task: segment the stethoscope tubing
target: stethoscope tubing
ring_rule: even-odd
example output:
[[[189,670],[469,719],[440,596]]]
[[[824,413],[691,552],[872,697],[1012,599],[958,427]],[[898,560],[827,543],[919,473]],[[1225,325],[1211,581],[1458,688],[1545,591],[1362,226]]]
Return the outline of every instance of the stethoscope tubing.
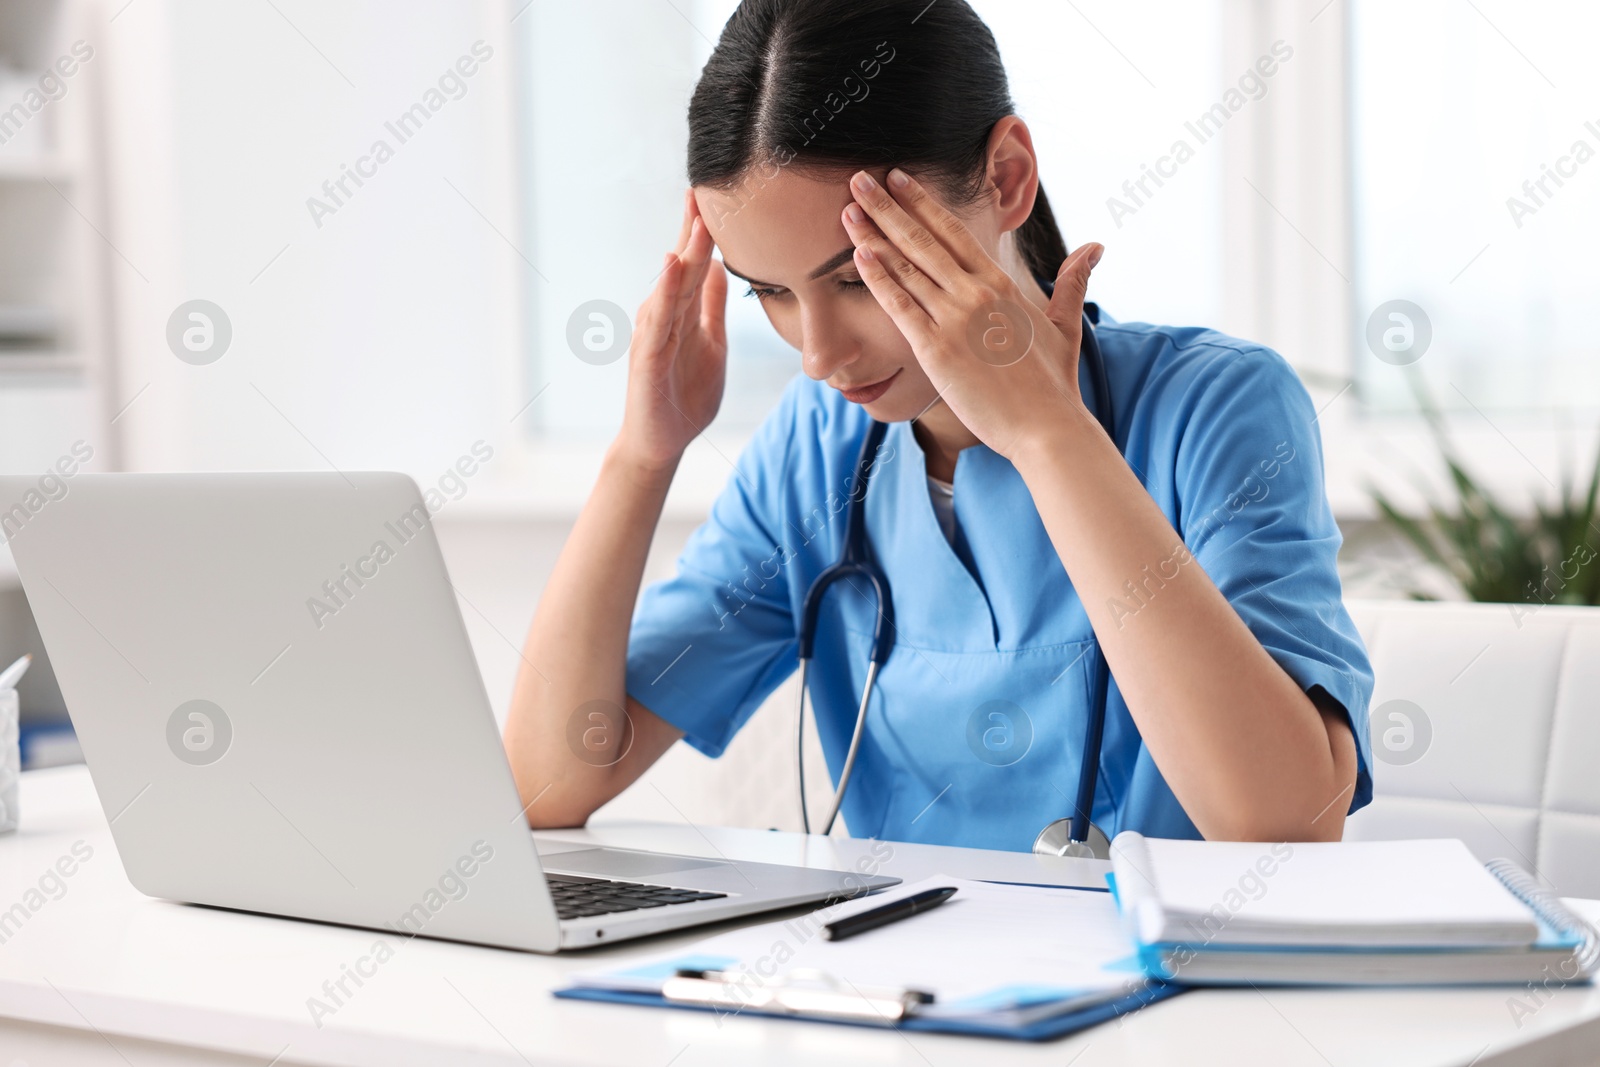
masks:
[[[1096,676],[1091,713],[1088,717],[1078,788],[1072,816],[1070,839],[1076,842],[1087,842],[1092,827],[1091,816],[1097,783],[1109,694],[1109,669],[1097,640],[1096,645]],[[1097,409],[1102,426],[1115,444],[1115,425],[1114,403],[1110,390],[1103,357],[1093,325],[1086,312],[1083,317],[1082,352],[1087,360],[1096,395]]]
[[[829,812],[820,832],[823,837],[830,833],[841,807],[845,789],[851,777],[864,733],[867,708],[880,666],[876,661],[870,662],[853,733],[841,773],[839,786],[835,789]],[[800,688],[797,744],[800,755],[797,762],[800,772],[800,805],[804,832],[811,833],[805,792],[803,760],[805,709],[807,692],[806,683],[810,660],[800,661]]]

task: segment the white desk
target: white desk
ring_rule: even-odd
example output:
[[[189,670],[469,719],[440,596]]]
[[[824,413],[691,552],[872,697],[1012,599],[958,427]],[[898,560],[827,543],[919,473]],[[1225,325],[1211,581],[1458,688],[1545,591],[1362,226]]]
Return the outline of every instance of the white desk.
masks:
[[[627,1064],[631,1067],[693,1067],[704,1064],[867,1064],[924,1067],[974,1063],[1269,1065],[1280,1067],[1600,1062],[1600,989],[1559,990],[1518,1026],[1507,1004],[1517,989],[1192,992],[1066,1040],[1035,1045],[817,1024],[557,1000],[550,995],[572,970],[607,965],[704,936],[693,932],[559,958],[418,940],[403,944],[336,1014],[314,1025],[306,1001],[373,944],[369,932],[178,905],[144,898],[127,883],[86,771],[75,766],[24,775],[21,833],[0,839],[0,909],[10,909],[78,841],[94,851],[65,882],[65,891],[19,919],[14,911],[0,950],[0,1066],[212,1064],[463,1065]],[[858,843],[743,830],[626,824],[569,832],[569,836],[612,844],[783,862],[845,866],[858,855]],[[940,872],[976,877],[1098,885],[1104,865],[1088,861],[1039,861],[1030,855],[898,844],[883,871],[909,880]]]

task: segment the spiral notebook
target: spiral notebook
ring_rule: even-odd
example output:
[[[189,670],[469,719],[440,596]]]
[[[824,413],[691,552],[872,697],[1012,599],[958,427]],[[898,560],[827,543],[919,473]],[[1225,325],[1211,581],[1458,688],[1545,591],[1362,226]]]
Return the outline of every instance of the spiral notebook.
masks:
[[[1146,977],[1121,929],[1115,903],[1104,890],[991,883],[939,876],[786,920],[738,929],[621,969],[578,974],[559,997],[717,1012],[718,1016],[773,1015],[817,1021],[1036,1040],[1057,1037],[1130,1012],[1180,991],[1175,986]],[[839,942],[821,937],[821,924],[936,886],[956,886],[956,894],[937,908]]]
[[[1600,964],[1600,933],[1522,869],[1503,859],[1481,865],[1460,840],[1253,844],[1152,839],[1127,831],[1112,842],[1113,886],[1125,927],[1148,975],[1185,984],[1480,984],[1585,982]]]

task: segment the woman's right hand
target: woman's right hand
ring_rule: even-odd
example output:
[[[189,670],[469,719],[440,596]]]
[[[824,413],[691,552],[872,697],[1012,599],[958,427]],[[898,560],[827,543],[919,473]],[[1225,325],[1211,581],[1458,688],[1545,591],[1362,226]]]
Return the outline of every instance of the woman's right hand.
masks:
[[[725,308],[728,282],[721,263],[711,258],[713,245],[691,190],[686,191],[683,222],[674,252],[669,253],[653,290],[640,307],[630,347],[625,415],[618,442],[633,460],[654,471],[672,470],[689,443],[712,421],[721,403],[725,380],[726,352]]]

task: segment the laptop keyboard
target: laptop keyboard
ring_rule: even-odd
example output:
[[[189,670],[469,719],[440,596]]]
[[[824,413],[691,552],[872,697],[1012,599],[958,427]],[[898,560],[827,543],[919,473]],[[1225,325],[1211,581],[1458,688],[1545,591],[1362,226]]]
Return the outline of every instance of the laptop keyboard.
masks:
[[[547,882],[559,919],[569,919],[652,908],[726,897],[726,893],[706,892],[642,883],[618,881],[567,875],[546,874]]]

